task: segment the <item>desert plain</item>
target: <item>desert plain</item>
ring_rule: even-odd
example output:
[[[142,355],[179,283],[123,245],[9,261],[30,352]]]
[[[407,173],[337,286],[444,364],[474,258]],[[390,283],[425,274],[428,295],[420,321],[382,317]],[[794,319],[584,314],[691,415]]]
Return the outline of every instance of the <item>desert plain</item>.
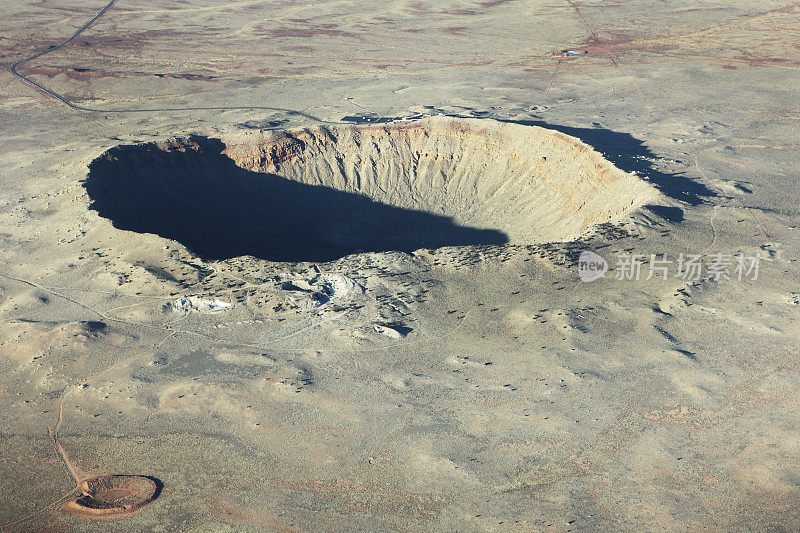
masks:
[[[76,2],[7,0],[0,26],[0,529],[4,531],[797,531],[800,526],[800,267],[800,151],[800,4],[789,2],[646,0],[317,2],[176,0]]]

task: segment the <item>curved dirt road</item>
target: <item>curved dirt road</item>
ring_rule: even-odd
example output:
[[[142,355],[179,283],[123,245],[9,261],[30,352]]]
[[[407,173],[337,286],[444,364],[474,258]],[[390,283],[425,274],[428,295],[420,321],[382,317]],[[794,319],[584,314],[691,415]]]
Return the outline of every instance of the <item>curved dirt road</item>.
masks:
[[[229,110],[264,110],[281,111],[293,115],[302,116],[314,121],[324,123],[332,123],[301,111],[289,109],[263,106],[189,107],[138,109],[104,109],[92,108],[78,105],[72,102],[64,96],[18,72],[18,67],[35,59],[60,49],[70,43],[98,20],[115,4],[116,0],[112,0],[104,7],[90,20],[82,26],[66,40],[57,45],[52,45],[46,49],[24,58],[10,65],[10,72],[19,79],[63,103],[73,109],[82,111],[106,113],[164,112],[169,111]]]

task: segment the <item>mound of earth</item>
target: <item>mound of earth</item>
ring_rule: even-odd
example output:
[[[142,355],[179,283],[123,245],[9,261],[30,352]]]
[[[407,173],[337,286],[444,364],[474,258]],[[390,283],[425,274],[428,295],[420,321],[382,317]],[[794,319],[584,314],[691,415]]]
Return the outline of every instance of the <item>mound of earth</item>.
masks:
[[[360,251],[402,251],[463,245],[532,244],[575,239],[593,225],[619,218],[655,197],[655,190],[633,174],[624,173],[579,139],[545,128],[480,119],[435,118],[375,125],[316,126],[292,131],[235,133],[218,140],[194,135],[165,142],[113,147],[91,163],[85,185],[94,209],[120,229],[157,234],[180,242],[197,255],[211,260],[247,255],[275,261],[327,261]]]

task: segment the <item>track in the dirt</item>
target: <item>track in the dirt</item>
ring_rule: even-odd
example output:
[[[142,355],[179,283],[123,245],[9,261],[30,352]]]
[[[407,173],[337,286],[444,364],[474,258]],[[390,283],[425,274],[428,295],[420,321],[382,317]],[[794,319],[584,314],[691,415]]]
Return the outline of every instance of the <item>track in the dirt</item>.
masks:
[[[18,72],[18,67],[37,58],[53,52],[70,43],[98,20],[115,4],[116,0],[112,0],[104,7],[90,20],[82,26],[66,40],[57,45],[52,45],[46,49],[13,63],[10,68],[10,72],[19,79],[58,100],[72,109],[91,112],[110,113],[158,112],[181,111],[224,110],[262,110],[281,111],[293,115],[299,115],[318,122],[327,122],[312,115],[300,111],[289,109],[264,106],[237,106],[205,107],[187,107],[140,109],[103,109],[93,108],[77,105],[64,96],[50,89],[30,78]]]

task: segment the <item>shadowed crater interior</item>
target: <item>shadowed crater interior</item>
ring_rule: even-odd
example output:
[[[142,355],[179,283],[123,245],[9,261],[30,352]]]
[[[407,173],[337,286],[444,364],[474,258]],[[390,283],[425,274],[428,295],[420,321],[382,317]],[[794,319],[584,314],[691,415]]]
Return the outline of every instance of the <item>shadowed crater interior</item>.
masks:
[[[440,118],[367,126],[314,127],[284,132],[247,131],[216,139],[194,136],[157,143],[116,146],[91,162],[85,184],[93,208],[117,228],[175,239],[203,259],[214,260],[246,255],[276,261],[329,261],[360,251],[405,251],[446,246],[533,243],[573,239],[593,224],[607,222],[652,199],[655,191],[634,175],[621,171],[577,139],[548,129],[479,119]]]

